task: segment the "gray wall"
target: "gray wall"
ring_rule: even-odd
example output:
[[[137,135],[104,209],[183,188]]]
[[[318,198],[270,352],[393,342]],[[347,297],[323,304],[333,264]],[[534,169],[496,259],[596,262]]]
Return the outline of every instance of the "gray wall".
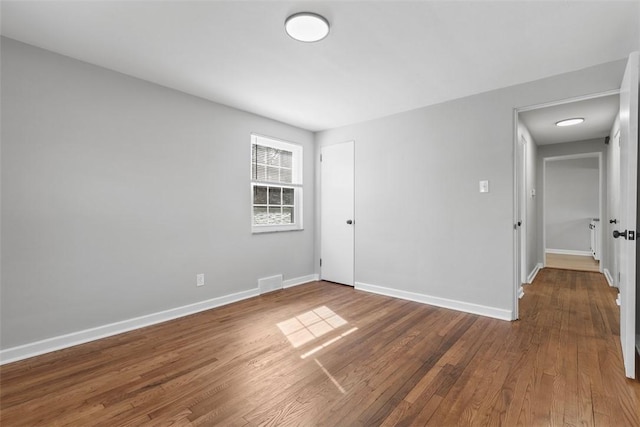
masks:
[[[315,208],[313,141],[312,133],[2,38],[2,104],[1,315],[1,349],[254,288],[259,277],[282,273],[288,279],[318,272],[320,230]],[[618,88],[626,60],[620,61],[316,134],[315,160],[322,144],[356,140],[356,281],[511,310],[513,298],[513,108]],[[250,232],[249,155],[250,131],[300,143],[305,147],[305,231],[252,236]],[[477,193],[480,179],[490,179],[490,194]],[[195,273],[206,273],[206,286],[195,288]]]
[[[286,280],[314,273],[314,192],[313,133],[305,131],[3,38],[1,75],[2,129],[2,198],[1,349],[255,288],[259,277],[283,273]],[[250,223],[250,132],[268,135],[304,145],[304,231],[252,235]],[[195,288],[196,273],[205,273],[206,286]]]
[[[551,249],[590,252],[591,248],[591,232],[589,226],[593,218],[599,218],[599,159],[594,157],[546,161],[545,174],[545,204],[546,250]],[[604,219],[599,225],[604,224]]]
[[[619,88],[625,60],[607,64],[526,84],[510,87],[363,123],[317,133],[317,150],[325,144],[354,140],[356,145],[356,264],[355,281],[508,310],[512,309],[514,294],[513,212],[514,206],[513,171],[514,108]],[[478,193],[478,180],[490,180],[490,194]]]
[[[600,189],[602,196],[601,201],[602,205],[601,208],[602,216],[601,221],[607,218],[607,199],[606,195],[607,181],[607,171],[606,167],[608,159],[606,155],[607,147],[604,143],[604,138],[558,144],[542,145],[538,146],[537,170],[538,202],[538,257],[542,263],[545,255],[544,252],[545,248],[543,232],[543,218],[545,207],[545,201],[543,179],[544,158],[590,153],[603,153],[602,156],[603,177]]]

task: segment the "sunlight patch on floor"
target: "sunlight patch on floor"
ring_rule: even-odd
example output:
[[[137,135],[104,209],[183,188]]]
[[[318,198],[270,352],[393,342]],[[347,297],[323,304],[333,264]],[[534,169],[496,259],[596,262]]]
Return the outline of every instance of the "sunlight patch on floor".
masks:
[[[297,348],[339,327],[349,323],[326,306],[322,306],[286,320],[277,324],[278,327],[287,338],[293,347]]]
[[[316,363],[333,383],[343,395],[344,394],[346,393],[344,389],[338,382],[327,370],[317,359],[314,359]]]
[[[344,337],[350,334],[358,329],[357,327],[354,327],[338,336],[324,343],[301,355],[301,359],[304,359],[309,356],[324,348],[325,348]]]

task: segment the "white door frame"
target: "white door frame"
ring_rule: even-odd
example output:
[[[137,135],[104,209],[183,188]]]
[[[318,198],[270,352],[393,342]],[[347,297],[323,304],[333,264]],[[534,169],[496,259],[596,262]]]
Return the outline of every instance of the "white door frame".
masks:
[[[591,152],[569,155],[547,157],[543,158],[542,179],[542,187],[543,191],[542,204],[542,235],[543,265],[546,266],[546,247],[547,237],[546,232],[547,212],[546,203],[547,195],[546,170],[548,162],[586,158],[598,158],[598,215],[601,225],[598,229],[598,246],[597,250],[600,254],[599,271],[603,273],[604,256],[602,248],[603,248],[604,228],[601,224],[604,224],[603,213],[603,186],[604,182],[603,173],[603,159],[602,152]]]
[[[620,200],[621,196],[620,181],[620,163],[621,159],[620,152],[620,130],[619,128],[610,142],[611,146],[617,146],[616,152],[617,156],[617,169],[613,170],[616,175],[612,175],[612,170],[608,168],[608,176],[617,180],[616,184],[616,188],[613,188],[613,181],[607,180],[607,192],[608,198],[612,203],[607,205],[607,230],[604,236],[611,236],[613,231],[618,228],[620,213]],[[608,269],[604,271],[606,277],[610,285],[619,289],[619,272],[620,240],[613,239],[612,252],[608,255],[611,262]],[[608,163],[611,164],[613,158],[609,157]],[[616,206],[616,211],[612,212],[612,206]],[[616,220],[615,224],[610,223],[609,220]]]
[[[514,169],[515,179],[514,184],[515,190],[514,233],[515,237],[514,252],[516,260],[515,265],[516,286],[514,292],[517,299],[521,298],[524,294],[523,286],[527,281],[527,274],[526,270],[527,262],[527,229],[528,225],[527,212],[526,178],[527,164],[527,140],[524,136],[520,136],[518,144],[514,147],[515,165]],[[514,320],[519,317],[516,309],[513,315]]]
[[[518,175],[523,171],[518,171],[518,144],[520,144],[518,132],[518,121],[519,113],[527,111],[592,99],[613,95],[618,95],[621,91],[618,89],[609,91],[601,92],[588,95],[575,97],[562,100],[514,108],[513,113],[513,156],[512,160],[513,164],[513,224],[515,225],[518,220],[518,190],[520,192]],[[512,311],[514,320],[519,318],[519,306],[521,271],[522,268],[521,261],[517,255],[519,253],[518,248],[522,243],[519,237],[520,233],[514,228],[513,239],[513,252],[514,256],[513,261],[514,268],[512,298]],[[526,194],[522,196],[526,197]]]
[[[527,231],[529,226],[527,217],[528,209],[528,205],[527,201],[529,196],[527,193],[527,184],[526,180],[527,174],[528,152],[527,144],[531,143],[523,136],[521,136],[520,146],[522,151],[521,161],[522,169],[519,173],[519,193],[520,197],[519,206],[520,211],[518,221],[522,221],[522,223],[519,227],[520,237],[520,276],[521,284],[526,284],[528,275],[527,268],[527,260],[528,256],[527,245]],[[520,298],[523,294],[522,287],[520,287],[519,294]]]

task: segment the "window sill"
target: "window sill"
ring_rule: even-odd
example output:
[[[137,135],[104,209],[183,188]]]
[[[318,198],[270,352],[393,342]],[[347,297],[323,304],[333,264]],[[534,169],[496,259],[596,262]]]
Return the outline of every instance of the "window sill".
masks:
[[[282,232],[299,231],[303,231],[305,228],[298,226],[253,226],[252,229],[252,234],[278,233]]]

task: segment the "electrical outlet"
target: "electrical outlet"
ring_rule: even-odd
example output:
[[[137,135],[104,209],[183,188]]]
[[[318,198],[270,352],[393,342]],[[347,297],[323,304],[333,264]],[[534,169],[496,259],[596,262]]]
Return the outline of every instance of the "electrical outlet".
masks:
[[[203,273],[201,274],[197,274],[196,281],[196,286],[204,286],[205,282],[204,278],[204,274]]]

